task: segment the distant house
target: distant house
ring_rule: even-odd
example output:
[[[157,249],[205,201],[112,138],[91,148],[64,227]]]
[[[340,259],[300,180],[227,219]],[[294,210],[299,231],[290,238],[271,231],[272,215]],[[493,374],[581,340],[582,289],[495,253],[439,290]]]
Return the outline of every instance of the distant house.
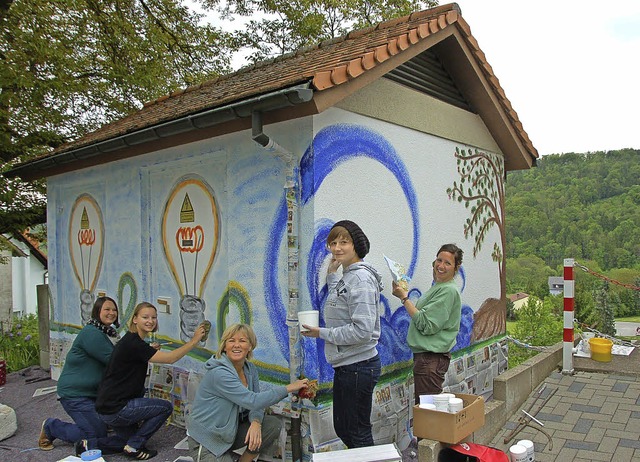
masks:
[[[15,237],[11,235],[1,235],[0,238],[7,250],[2,251],[2,256],[6,258],[6,264],[0,264],[0,320],[8,320],[13,315],[37,314],[37,301],[36,286],[47,282],[48,270],[47,256],[39,249],[37,244],[25,235],[19,235]]]
[[[558,295],[563,293],[564,291],[564,278],[562,277],[549,277],[548,280],[548,285],[550,294],[554,295]]]
[[[529,294],[522,292],[518,292],[518,293],[510,295],[508,295],[509,300],[514,303],[514,309],[515,311],[519,310],[522,306],[527,304],[529,298]]]

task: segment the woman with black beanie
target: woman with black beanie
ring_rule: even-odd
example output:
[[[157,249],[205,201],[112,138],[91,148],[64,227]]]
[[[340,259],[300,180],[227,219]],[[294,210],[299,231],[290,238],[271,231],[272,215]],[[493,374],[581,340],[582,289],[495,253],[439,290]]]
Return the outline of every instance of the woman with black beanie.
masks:
[[[336,433],[348,448],[373,446],[371,418],[372,395],[381,373],[381,362],[376,348],[380,334],[380,293],[383,289],[381,276],[374,268],[363,260],[370,248],[369,240],[360,227],[352,221],[342,219],[333,226],[327,238],[327,245],[332,255],[327,274],[328,293],[324,311],[325,327],[315,328],[303,325],[308,331],[301,334],[307,337],[318,337],[325,340],[325,357],[334,369],[333,400],[333,422]],[[341,266],[342,275],[336,272]]]

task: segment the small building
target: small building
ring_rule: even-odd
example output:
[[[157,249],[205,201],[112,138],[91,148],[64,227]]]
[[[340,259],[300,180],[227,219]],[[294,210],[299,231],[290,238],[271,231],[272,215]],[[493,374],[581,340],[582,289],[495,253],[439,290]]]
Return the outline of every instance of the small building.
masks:
[[[509,300],[513,303],[515,311],[519,310],[522,306],[527,304],[529,298],[529,294],[522,292],[517,292],[519,293],[513,294],[508,296]]]
[[[255,326],[260,342],[254,356],[265,384],[281,383],[301,374],[319,380],[321,397],[313,413],[329,405],[333,371],[324,358],[321,342],[299,338],[297,311],[316,309],[322,322],[328,252],[324,241],[333,223],[345,218],[359,223],[372,244],[367,258],[384,276],[382,335],[379,344],[384,373],[376,393],[374,431],[377,443],[407,440],[412,354],[405,342],[409,316],[391,292],[391,278],[383,255],[407,266],[412,298],[424,293],[432,284],[432,262],[440,245],[453,241],[466,252],[457,280],[463,295],[463,321],[445,386],[451,391],[492,396],[492,379],[508,367],[505,355],[506,303],[504,182],[508,172],[532,167],[539,156],[456,4],[448,4],[392,20],[236,72],[166,96],[43,157],[15,167],[8,175],[47,179],[51,295],[53,299],[52,361],[61,360],[76,331],[87,321],[95,297],[105,293],[117,299],[124,321],[139,301],[152,301],[159,309],[160,338],[169,343],[188,340],[199,320],[212,320],[212,334],[201,349],[178,364],[184,371],[199,372],[228,324],[241,321]],[[313,441],[314,449],[333,442]],[[183,406],[185,396],[173,396]]]
[[[548,280],[549,293],[552,295],[558,295],[564,293],[564,277],[549,277]]]
[[[47,256],[27,234],[15,236],[8,235],[0,235],[0,239],[7,250],[2,251],[3,262],[0,262],[0,320],[6,322],[14,316],[21,316],[31,314],[37,315],[38,311],[37,293],[36,286],[47,283],[48,268]]]

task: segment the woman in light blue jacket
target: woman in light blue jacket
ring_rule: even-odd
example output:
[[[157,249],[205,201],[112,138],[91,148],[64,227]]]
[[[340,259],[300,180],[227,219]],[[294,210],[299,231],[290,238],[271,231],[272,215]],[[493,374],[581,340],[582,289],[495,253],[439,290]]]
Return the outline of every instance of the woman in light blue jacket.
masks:
[[[262,448],[269,447],[279,435],[281,428],[281,422],[279,418],[270,415],[265,416],[264,409],[284,399],[288,393],[295,392],[307,386],[308,379],[298,380],[286,386],[279,386],[266,391],[260,391],[258,369],[249,361],[257,344],[257,338],[252,328],[245,324],[234,324],[226,329],[223,334],[216,354],[206,362],[205,366],[207,370],[198,387],[191,412],[187,418],[188,443],[190,455],[195,462],[232,462],[231,451],[247,446],[246,450],[240,458],[240,462],[249,462],[257,456]]]

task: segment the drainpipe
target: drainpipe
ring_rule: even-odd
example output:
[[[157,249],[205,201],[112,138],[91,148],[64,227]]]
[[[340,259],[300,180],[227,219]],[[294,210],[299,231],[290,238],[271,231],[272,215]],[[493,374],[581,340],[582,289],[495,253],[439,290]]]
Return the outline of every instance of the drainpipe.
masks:
[[[299,279],[298,271],[299,267],[299,241],[298,237],[299,223],[299,185],[293,154],[278,144],[263,132],[262,112],[252,111],[252,139],[270,153],[284,161],[286,177],[284,187],[287,206],[287,238],[288,242],[295,239],[296,246],[287,245],[288,290],[287,321],[290,350],[289,362],[290,366],[290,382],[297,380],[301,366],[301,358],[299,342],[298,315],[299,305],[298,301]],[[302,460],[301,426],[301,416],[291,418],[292,460],[297,462]]]

